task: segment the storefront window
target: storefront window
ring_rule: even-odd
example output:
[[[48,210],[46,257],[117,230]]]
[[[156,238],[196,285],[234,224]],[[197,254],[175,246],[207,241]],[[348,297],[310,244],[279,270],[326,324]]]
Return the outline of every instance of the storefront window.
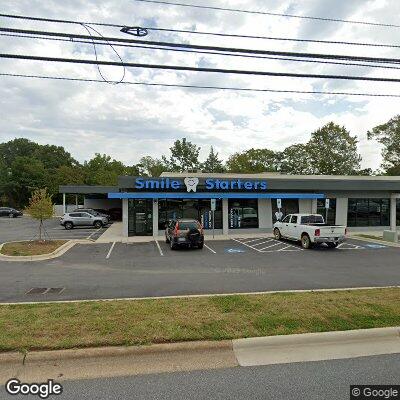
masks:
[[[390,226],[390,199],[348,199],[348,226],[355,227],[382,226]]]
[[[165,229],[166,222],[173,219],[182,218],[195,219],[201,222],[205,230],[206,229],[213,229],[211,203],[209,199],[204,199],[200,200],[194,199],[187,200],[171,199],[166,200],[159,200],[159,215],[158,222],[159,230]],[[222,229],[222,200],[216,200],[216,209],[214,213],[215,223],[215,229]]]
[[[258,201],[255,199],[229,199],[228,203],[229,223],[229,229],[250,228],[258,228]]]
[[[396,199],[396,226],[399,227],[400,225],[400,199]]]
[[[283,199],[281,200],[282,206],[281,210],[283,214],[283,216],[285,216],[289,214],[294,214],[299,213],[299,203],[298,199]],[[278,211],[276,198],[271,200],[272,206],[272,214],[273,222],[276,222],[276,218],[275,213]]]
[[[317,202],[317,214],[319,214],[323,215],[324,219],[325,219],[327,224],[334,225],[335,225],[336,221],[336,199],[329,198],[329,206],[328,213],[326,212],[325,203],[325,199],[318,199]],[[326,217],[327,214],[327,219]]]

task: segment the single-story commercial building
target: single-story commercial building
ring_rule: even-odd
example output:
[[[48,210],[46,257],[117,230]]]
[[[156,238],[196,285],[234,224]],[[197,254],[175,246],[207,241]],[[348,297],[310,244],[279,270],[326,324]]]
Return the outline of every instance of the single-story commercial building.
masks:
[[[164,229],[166,221],[175,218],[194,218],[200,220],[206,230],[214,228],[216,234],[227,234],[237,230],[271,231],[279,203],[283,214],[300,212],[305,213],[320,213],[327,216],[328,223],[346,225],[354,230],[367,230],[396,229],[400,221],[400,177],[376,176],[350,176],[284,175],[277,173],[245,174],[235,174],[173,173],[167,172],[158,178],[121,176],[116,187],[96,186],[60,186],[60,193],[64,193],[64,208],[66,194],[79,194],[85,196],[84,207],[107,209],[121,207],[122,211],[122,236],[157,235]],[[326,199],[329,199],[329,208],[326,213]]]

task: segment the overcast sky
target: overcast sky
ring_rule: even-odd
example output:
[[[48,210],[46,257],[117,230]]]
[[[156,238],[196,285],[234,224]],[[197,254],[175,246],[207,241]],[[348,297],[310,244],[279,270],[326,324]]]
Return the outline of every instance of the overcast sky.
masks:
[[[137,163],[142,155],[160,156],[167,153],[174,140],[185,137],[202,147],[202,157],[214,146],[224,160],[229,154],[253,147],[281,150],[292,144],[307,141],[312,131],[331,121],[344,125],[359,138],[359,150],[363,158],[363,167],[377,168],[381,161],[378,143],[366,139],[366,131],[399,113],[399,100],[361,97],[281,94],[150,87],[140,86],[40,80],[0,76],[0,143],[18,137],[25,137],[43,144],[63,145],[79,162],[92,157],[96,152],[105,153],[128,164]],[[351,24],[325,22],[143,3],[130,0],[2,0],[0,10],[5,13],[127,25],[182,29],[253,35],[400,44],[400,28],[388,28]],[[226,75],[203,73],[135,69],[126,70],[126,81],[228,86],[256,88],[371,92],[399,94],[400,84]],[[180,2],[246,9],[398,24],[399,0],[181,0]],[[325,73],[399,77],[397,70],[349,67],[183,53],[133,48],[117,48],[124,61],[151,63],[313,73]],[[313,44],[152,32],[145,39],[251,48],[375,56],[398,57],[398,49]],[[87,44],[0,37],[0,52],[94,59],[93,47]],[[98,79],[97,67],[25,61],[11,61],[2,59],[0,63],[0,73],[15,73],[74,77]],[[71,32],[87,34],[83,26],[29,22],[0,18],[0,26]],[[102,73],[109,79],[119,79],[124,71],[118,67],[102,67]],[[109,47],[97,46],[100,59],[119,61],[117,57]],[[127,37],[116,29],[94,27],[104,35]]]

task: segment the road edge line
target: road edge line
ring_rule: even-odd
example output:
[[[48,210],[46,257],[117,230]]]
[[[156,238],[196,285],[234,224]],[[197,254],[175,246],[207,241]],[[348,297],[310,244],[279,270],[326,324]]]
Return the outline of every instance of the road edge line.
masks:
[[[388,286],[357,287],[347,288],[332,288],[310,289],[302,289],[282,290],[258,292],[241,292],[219,293],[197,294],[176,295],[164,296],[142,297],[118,298],[81,299],[77,300],[61,300],[29,302],[0,302],[0,306],[19,305],[49,304],[76,303],[102,302],[121,301],[142,301],[153,300],[176,299],[198,298],[217,297],[240,296],[252,296],[273,294],[302,293],[315,293],[334,292],[351,291],[368,290],[391,289],[400,289],[400,285],[392,285]]]

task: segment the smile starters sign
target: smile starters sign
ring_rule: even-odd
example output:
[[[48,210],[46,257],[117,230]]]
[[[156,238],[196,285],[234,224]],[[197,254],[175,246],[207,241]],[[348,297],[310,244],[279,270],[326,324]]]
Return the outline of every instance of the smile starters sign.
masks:
[[[120,188],[130,189],[128,191],[161,192],[165,191],[174,192],[191,192],[195,193],[200,192],[264,192],[268,189],[267,182],[263,180],[259,180],[240,178],[231,178],[227,179],[221,178],[201,178],[188,176],[184,178],[178,178],[162,177],[158,178],[136,177],[121,177],[119,184]]]

